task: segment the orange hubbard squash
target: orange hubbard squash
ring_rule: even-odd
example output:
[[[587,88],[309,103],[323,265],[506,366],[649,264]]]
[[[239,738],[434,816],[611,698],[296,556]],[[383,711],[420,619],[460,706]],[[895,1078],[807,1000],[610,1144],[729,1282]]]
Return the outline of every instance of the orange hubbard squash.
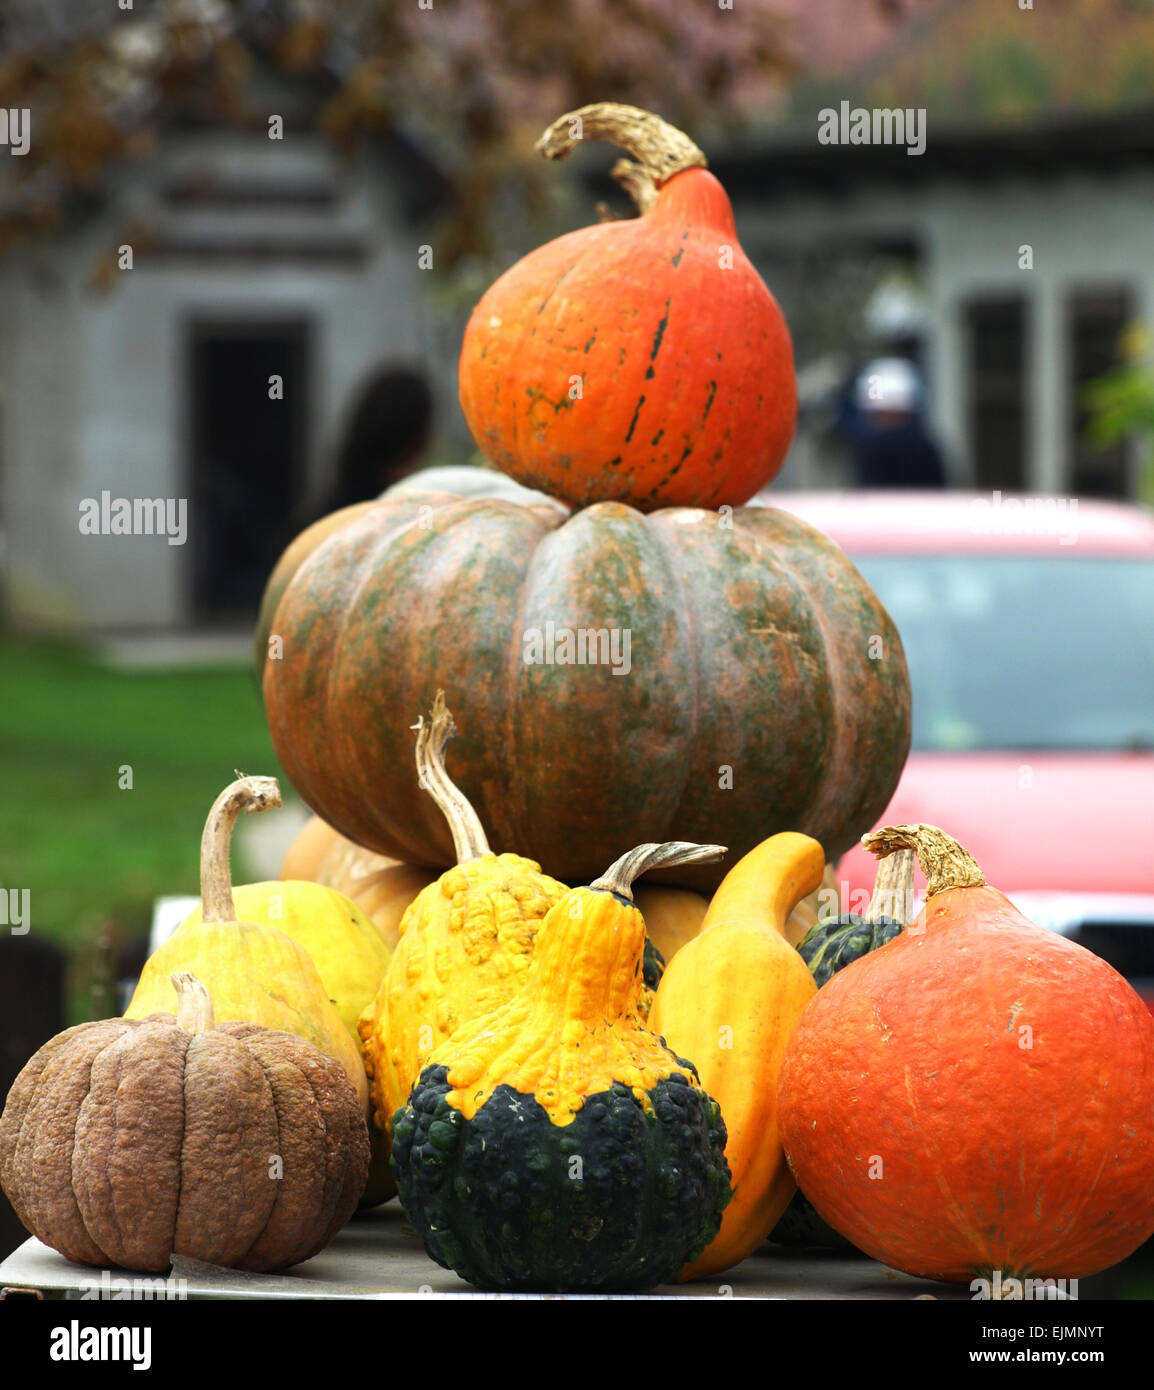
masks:
[[[1077,944],[1026,919],[1003,894],[988,885],[973,858],[935,826],[888,826],[862,840],[877,857],[912,847],[927,877],[927,902],[916,920],[893,940],[846,966],[821,988],[789,1043],[780,1081],[780,1131],[799,1183],[821,1216],[870,1256],[914,1275],[965,1283],[1034,1279],[1079,1279],[1120,1261],[1154,1232],[1154,1017],[1130,985],[1110,965]]]
[[[465,418],[479,446],[512,478],[580,507],[605,499],[624,502],[644,511],[671,506],[741,506],[779,471],[794,432],[797,401],[790,335],[775,299],[739,245],[729,199],[693,141],[651,113],[612,103],[598,103],[560,117],[542,136],[537,148],[550,159],[565,158],[582,139],[605,139],[635,156],[614,171],[643,208],[641,216],[575,230],[538,248],[515,264],[481,297],[466,328],[459,365],[460,399]]]

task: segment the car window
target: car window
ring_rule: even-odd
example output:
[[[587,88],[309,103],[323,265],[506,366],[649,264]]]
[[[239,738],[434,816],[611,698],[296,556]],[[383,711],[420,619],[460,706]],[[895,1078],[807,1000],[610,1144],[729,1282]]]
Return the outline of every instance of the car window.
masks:
[[[852,557],[895,621],[905,647],[913,694],[913,748],[938,751],[1016,749],[1091,750],[1154,749],[1154,562],[1038,556],[887,555]]]

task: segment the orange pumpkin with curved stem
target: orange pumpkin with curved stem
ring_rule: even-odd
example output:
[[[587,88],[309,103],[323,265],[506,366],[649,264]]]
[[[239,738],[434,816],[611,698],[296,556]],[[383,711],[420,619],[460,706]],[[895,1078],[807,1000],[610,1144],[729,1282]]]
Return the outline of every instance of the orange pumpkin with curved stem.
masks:
[[[795,429],[797,398],[790,335],[776,301],[739,245],[729,198],[692,141],[653,114],[613,103],[597,103],[559,118],[537,144],[547,158],[564,158],[583,139],[607,139],[636,158],[615,171],[643,206],[640,218],[604,223],[569,233],[528,254],[501,277],[478,302],[465,332],[459,366],[460,404],[475,439],[495,463],[519,481],[579,506],[615,499],[647,512],[661,507],[742,505],[779,471]]]
[[[800,1021],[787,1049],[779,1086],[779,1129],[798,1182],[822,1217],[868,1255],[916,1276],[966,1283],[979,1279],[1079,1279],[1116,1264],[1154,1233],[1154,1018],[1130,985],[1104,961],[1075,943],[1031,922],[985,880],[975,860],[935,826],[886,827],[862,841],[877,856],[912,847],[926,872],[928,898],[921,914],[900,936],[845,967],[822,987]]]

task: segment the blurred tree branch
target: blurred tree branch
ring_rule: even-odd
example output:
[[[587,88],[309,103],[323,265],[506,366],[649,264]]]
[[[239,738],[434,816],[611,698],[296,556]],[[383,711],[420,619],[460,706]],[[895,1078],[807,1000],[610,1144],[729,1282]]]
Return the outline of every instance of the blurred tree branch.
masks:
[[[0,18],[0,107],[31,110],[31,140],[27,154],[0,162],[0,248],[58,226],[74,204],[96,193],[111,166],[155,150],[160,132],[173,122],[264,128],[268,113],[254,105],[254,80],[270,70],[302,83],[313,97],[316,123],[342,151],[353,151],[365,134],[399,128],[443,171],[454,203],[440,254],[444,262],[487,249],[494,192],[509,185],[530,202],[542,194],[531,146],[554,116],[594,100],[614,99],[647,106],[682,126],[732,125],[765,108],[793,66],[789,22],[792,0],[735,0],[731,9],[713,0],[118,0],[92,7],[65,0],[9,0]]]

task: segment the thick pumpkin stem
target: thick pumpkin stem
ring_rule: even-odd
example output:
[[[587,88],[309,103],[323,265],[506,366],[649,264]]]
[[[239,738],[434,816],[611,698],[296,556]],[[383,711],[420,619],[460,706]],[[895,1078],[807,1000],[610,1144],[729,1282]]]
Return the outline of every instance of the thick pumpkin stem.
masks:
[[[909,924],[914,893],[914,871],[915,857],[912,850],[900,849],[883,858],[879,863],[875,880],[874,890],[867,914],[867,921],[876,922],[885,917],[897,922],[904,928]]]
[[[232,829],[240,812],[255,813],[282,806],[281,794],[276,780],[269,777],[241,777],[225,788],[213,804],[204,827],[201,848],[201,880],[202,914],[204,923],[230,923],[236,920],[229,863]]]
[[[206,986],[190,970],[172,974],[169,978],[178,996],[177,1026],[195,1035],[211,1030],[214,1025],[214,1017],[211,997]]]
[[[644,186],[646,179],[654,189],[659,189],[676,174],[688,168],[708,166],[705,155],[686,135],[653,113],[632,106],[607,102],[592,104],[566,114],[550,125],[537,142],[536,149],[548,159],[566,158],[581,140],[602,140],[627,152],[638,164],[629,167],[624,180],[615,168],[614,175],[638,202],[644,213]]]
[[[913,850],[927,880],[927,899],[947,890],[983,886],[986,881],[978,864],[960,844],[937,827],[924,824],[885,827],[863,837],[862,844],[879,860],[900,850]]]
[[[629,160],[621,159],[612,167],[611,176],[618,184],[633,200],[641,214],[646,213],[656,200],[658,195],[658,189],[650,173],[643,167]]]
[[[687,842],[668,842],[663,844],[649,843],[638,846],[621,857],[600,877],[590,884],[590,888],[610,891],[628,900],[633,901],[631,886],[635,878],[650,869],[658,867],[671,867],[685,864],[714,862],[723,857],[727,851],[726,847],[718,845],[700,845]]]
[[[446,706],[443,690],[438,690],[429,723],[420,717],[414,727],[417,731],[416,758],[418,773],[423,788],[433,797],[449,825],[459,866],[491,853],[483,827],[472,806],[464,795],[449,778],[444,761],[444,748],[457,731],[452,716]]]

